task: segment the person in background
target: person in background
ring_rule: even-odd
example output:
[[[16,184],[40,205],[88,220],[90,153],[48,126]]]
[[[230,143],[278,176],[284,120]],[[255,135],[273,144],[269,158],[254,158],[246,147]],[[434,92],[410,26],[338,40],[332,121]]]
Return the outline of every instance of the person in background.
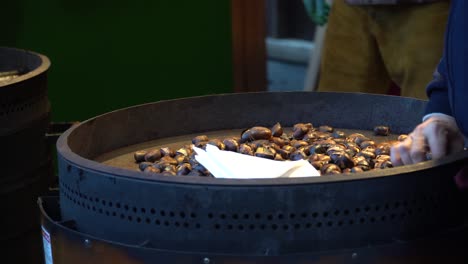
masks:
[[[393,84],[397,85],[400,89],[402,96],[427,99],[424,88],[429,81],[430,77],[442,54],[443,46],[443,37],[450,4],[449,0],[334,0],[329,15],[321,63],[318,91],[358,92],[388,94]],[[324,16],[328,14],[327,6],[323,0],[304,0],[305,6],[312,19],[319,25],[325,23]]]
[[[442,58],[434,74],[434,78],[427,87],[427,92],[429,100],[423,122],[417,126],[404,141],[392,147],[391,152],[392,163],[396,166],[417,163],[426,160],[426,153],[430,152],[433,159],[438,159],[450,154],[462,151],[467,144],[468,132],[468,35],[466,31],[468,27],[468,0],[452,0],[452,6],[445,36],[445,46]],[[458,187],[468,188],[468,166],[465,166],[455,178]]]

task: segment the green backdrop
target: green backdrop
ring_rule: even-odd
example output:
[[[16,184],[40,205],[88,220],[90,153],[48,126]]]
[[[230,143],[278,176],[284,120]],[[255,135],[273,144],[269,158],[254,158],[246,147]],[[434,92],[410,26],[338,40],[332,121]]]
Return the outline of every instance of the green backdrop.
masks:
[[[41,53],[49,57],[52,63],[49,75],[49,94],[52,105],[53,121],[81,121],[99,114],[128,106],[165,99],[217,93],[233,92],[231,48],[231,30],[230,1],[226,0],[182,1],[166,0],[15,0],[13,1],[2,1],[0,21],[0,45],[27,49]]]

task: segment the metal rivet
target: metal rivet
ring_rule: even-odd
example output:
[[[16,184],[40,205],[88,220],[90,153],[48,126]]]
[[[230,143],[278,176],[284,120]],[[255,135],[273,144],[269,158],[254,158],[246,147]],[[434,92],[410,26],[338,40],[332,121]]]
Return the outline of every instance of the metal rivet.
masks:
[[[85,247],[90,248],[91,246],[91,241],[89,239],[85,239],[84,242]]]
[[[358,256],[358,254],[356,253],[352,253],[352,257],[351,255],[352,259],[356,259]]]
[[[209,264],[210,263],[210,259],[208,258],[204,258],[203,261],[204,264]]]

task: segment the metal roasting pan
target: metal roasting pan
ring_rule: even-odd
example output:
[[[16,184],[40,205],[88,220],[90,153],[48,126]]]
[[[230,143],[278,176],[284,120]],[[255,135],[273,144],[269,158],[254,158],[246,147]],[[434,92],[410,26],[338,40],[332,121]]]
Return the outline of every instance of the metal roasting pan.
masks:
[[[428,238],[465,225],[467,195],[456,188],[453,177],[463,165],[468,163],[468,154],[464,151],[436,161],[428,161],[413,165],[349,175],[338,175],[313,178],[240,180],[158,175],[152,176],[139,172],[131,159],[134,150],[155,146],[176,145],[189,141],[193,135],[202,134],[221,136],[257,125],[270,126],[279,121],[285,128],[300,122],[311,122],[315,126],[328,125],[349,131],[367,131],[378,125],[389,125],[394,135],[409,133],[420,121],[427,102],[409,98],[389,96],[351,93],[275,92],[214,95],[155,102],[114,111],[83,122],[66,131],[57,142],[60,182],[60,210],[63,221],[72,221],[76,230],[101,239],[156,249],[247,256],[264,255],[275,256],[343,250],[364,247],[373,247]]]

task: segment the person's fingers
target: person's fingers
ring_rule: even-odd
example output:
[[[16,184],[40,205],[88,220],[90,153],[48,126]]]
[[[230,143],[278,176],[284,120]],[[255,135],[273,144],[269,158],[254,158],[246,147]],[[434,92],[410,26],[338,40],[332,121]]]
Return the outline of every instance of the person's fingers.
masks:
[[[413,162],[410,153],[413,143],[413,138],[410,136],[402,142],[400,148],[399,147],[400,153],[399,151],[401,162],[405,165],[412,164]]]
[[[447,154],[447,147],[448,141],[447,143],[448,131],[444,127],[439,125],[436,121],[428,124],[423,130],[428,142],[431,153],[433,159],[437,159],[441,158]]]
[[[422,133],[413,133],[411,136],[412,140],[412,144],[409,153],[412,163],[416,163],[421,162],[426,160],[427,146],[427,144],[426,139]]]
[[[399,166],[404,165],[401,160],[400,153],[400,151],[401,143],[397,143],[396,145],[392,146],[392,147],[390,151],[390,155],[391,161],[393,166]]]

